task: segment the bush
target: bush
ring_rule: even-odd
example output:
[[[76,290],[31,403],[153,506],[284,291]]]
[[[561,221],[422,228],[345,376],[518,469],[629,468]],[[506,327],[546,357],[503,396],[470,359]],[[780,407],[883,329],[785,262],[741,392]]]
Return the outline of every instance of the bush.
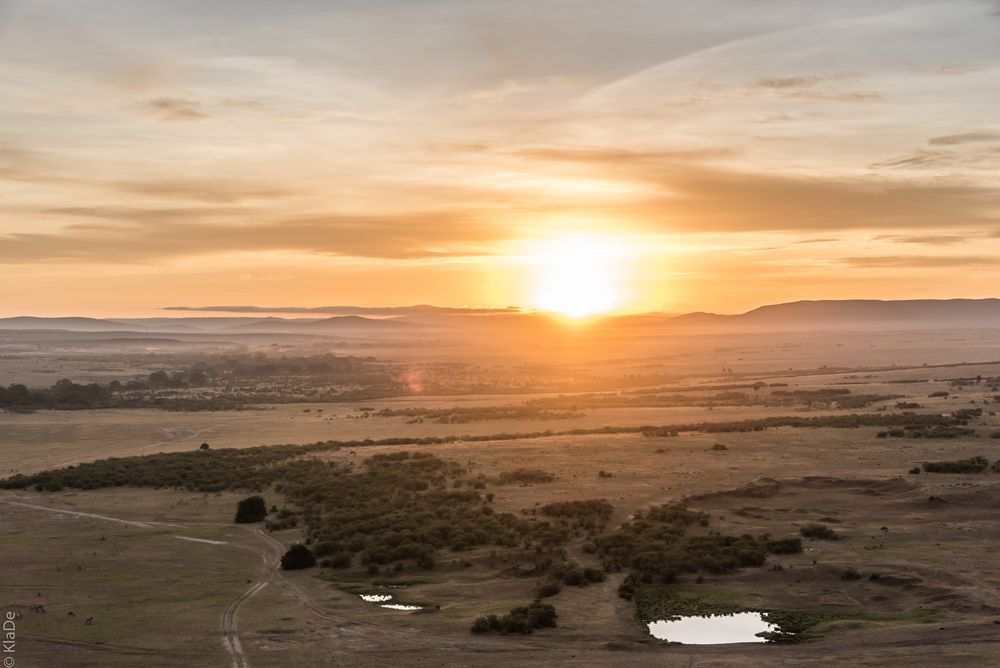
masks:
[[[827,526],[823,524],[810,524],[800,528],[800,532],[803,537],[814,539],[827,540],[840,540],[842,537]]]
[[[769,541],[766,543],[767,551],[773,554],[797,554],[803,551],[802,543],[800,537],[787,537],[785,538]]]
[[[550,503],[540,507],[539,511],[542,515],[570,520],[577,526],[589,527],[606,523],[613,513],[613,506],[603,498],[594,500],[585,500]]]
[[[924,462],[923,467],[924,471],[930,473],[979,473],[984,471],[989,464],[988,460],[981,456],[978,456],[967,459],[946,461],[930,462]]]
[[[331,558],[323,559],[320,563],[320,565],[326,568],[337,569],[349,568],[351,566],[352,560],[351,554],[346,552],[335,553]]]
[[[484,633],[492,630],[503,634],[514,633],[526,634],[531,633],[534,629],[555,627],[557,614],[554,606],[536,600],[527,606],[514,608],[504,616],[490,615],[477,618],[473,623],[470,630],[474,633]]]
[[[501,472],[493,482],[498,485],[528,484],[547,483],[555,480],[555,476],[547,472],[535,469],[520,468],[510,471]]]
[[[284,570],[298,570],[312,567],[316,565],[316,558],[312,551],[304,545],[300,544],[294,544],[289,549],[281,558],[281,568]]]
[[[255,495],[241,500],[238,505],[234,521],[237,523],[252,523],[259,522],[265,519],[268,513],[266,504],[264,498],[258,495]]]
[[[559,582],[551,581],[552,582],[547,582],[541,585],[538,590],[538,598],[544,598],[553,596],[561,592],[562,588]]]

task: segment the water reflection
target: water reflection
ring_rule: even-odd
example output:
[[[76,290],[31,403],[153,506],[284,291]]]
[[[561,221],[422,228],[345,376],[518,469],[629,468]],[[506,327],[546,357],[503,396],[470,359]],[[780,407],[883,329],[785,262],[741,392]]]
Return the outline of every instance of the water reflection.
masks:
[[[756,635],[763,632],[775,632],[779,630],[777,626],[766,621],[760,612],[742,612],[726,615],[677,617],[671,620],[659,620],[648,623],[650,634],[659,639],[689,644],[763,643],[766,639]]]
[[[365,602],[378,603],[381,608],[404,611],[413,611],[422,610],[421,606],[387,602],[392,600],[393,596],[389,594],[361,594],[359,595]]]

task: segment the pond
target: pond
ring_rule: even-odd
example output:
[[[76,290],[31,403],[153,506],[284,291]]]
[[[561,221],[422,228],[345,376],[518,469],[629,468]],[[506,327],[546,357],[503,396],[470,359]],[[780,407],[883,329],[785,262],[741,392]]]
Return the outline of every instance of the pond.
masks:
[[[404,611],[414,611],[421,610],[423,606],[395,603],[389,603],[394,597],[389,594],[362,594],[358,595],[366,602],[375,603],[379,604],[379,607],[388,609]]]
[[[741,612],[725,615],[699,616],[687,616],[666,620],[659,620],[648,623],[649,633],[658,639],[687,644],[763,643],[768,641],[756,634],[764,632],[777,632],[779,628],[765,620],[761,612]]]

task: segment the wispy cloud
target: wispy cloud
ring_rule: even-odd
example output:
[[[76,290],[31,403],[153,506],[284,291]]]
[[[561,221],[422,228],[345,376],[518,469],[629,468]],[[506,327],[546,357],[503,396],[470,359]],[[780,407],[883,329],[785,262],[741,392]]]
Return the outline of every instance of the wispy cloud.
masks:
[[[186,222],[182,213],[175,213],[176,219],[165,225],[166,212],[155,210],[144,220],[137,215],[130,223],[75,224],[53,233],[17,233],[0,236],[0,262],[11,264],[39,262],[83,262],[131,264],[178,257],[190,257],[230,252],[289,251],[327,255],[401,260],[476,256],[490,254],[484,247],[490,242],[503,237],[503,231],[486,225],[469,224],[469,218],[456,218],[455,213],[417,214],[402,216],[332,216],[309,220],[293,219],[267,224],[229,224],[206,222]],[[111,212],[117,217],[124,212]]]
[[[872,256],[841,258],[840,263],[854,267],[863,268],[941,268],[975,266],[995,266],[996,258],[992,256],[974,255],[949,256],[903,255],[897,256]]]
[[[954,145],[985,142],[1000,141],[1000,134],[989,132],[969,132],[935,137],[930,139],[928,144],[935,145]]]
[[[207,119],[208,115],[197,101],[190,99],[180,98],[161,97],[148,100],[145,104],[146,111],[152,116],[160,120],[169,121],[197,121]]]
[[[936,245],[942,246],[958,244],[969,240],[970,235],[940,234],[929,234],[927,235],[880,235],[875,237],[876,240],[885,241],[892,243],[913,244]]]
[[[500,308],[470,307],[442,307],[427,305],[420,305],[396,307],[327,306],[319,307],[280,307],[240,306],[206,306],[202,307],[180,306],[165,306],[163,310],[174,311],[216,312],[227,313],[270,313],[380,316],[446,315],[488,315],[521,312],[522,309],[513,306]]]

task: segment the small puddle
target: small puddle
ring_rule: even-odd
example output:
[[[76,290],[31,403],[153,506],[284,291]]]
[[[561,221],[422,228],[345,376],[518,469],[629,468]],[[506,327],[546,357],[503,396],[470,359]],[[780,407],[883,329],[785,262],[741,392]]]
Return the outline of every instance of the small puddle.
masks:
[[[414,611],[421,610],[423,606],[395,603],[389,603],[394,597],[389,594],[361,594],[360,597],[367,602],[379,604],[379,607],[388,609],[404,611]]]
[[[742,612],[726,615],[676,617],[671,620],[659,620],[648,623],[649,633],[658,639],[687,644],[765,643],[766,639],[757,635],[763,632],[778,632],[779,628],[764,619],[761,612]]]

